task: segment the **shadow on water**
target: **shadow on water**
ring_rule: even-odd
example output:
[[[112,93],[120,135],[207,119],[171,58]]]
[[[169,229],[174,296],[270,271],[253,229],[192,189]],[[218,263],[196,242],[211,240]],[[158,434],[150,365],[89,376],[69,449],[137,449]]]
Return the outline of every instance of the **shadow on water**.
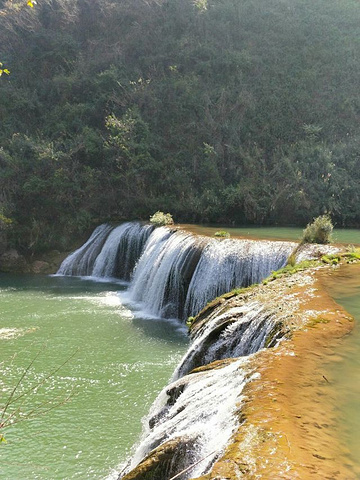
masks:
[[[26,291],[34,291],[46,293],[63,295],[77,293],[82,293],[87,294],[92,293],[96,294],[106,291],[115,291],[125,290],[127,286],[126,282],[114,281],[98,281],[92,278],[50,275],[10,274],[0,273],[0,289],[8,289]]]
[[[144,334],[152,338],[156,338],[160,340],[178,345],[185,345],[189,343],[186,325],[178,320],[174,319],[172,320],[166,319],[146,318],[134,317],[132,321],[135,327],[140,328]]]

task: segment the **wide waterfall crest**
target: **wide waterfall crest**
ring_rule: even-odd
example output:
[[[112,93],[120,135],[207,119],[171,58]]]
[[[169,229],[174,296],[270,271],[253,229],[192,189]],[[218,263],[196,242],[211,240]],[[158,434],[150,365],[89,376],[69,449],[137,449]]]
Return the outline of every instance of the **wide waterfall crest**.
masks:
[[[119,478],[141,463],[148,454],[160,463],[155,467],[157,480],[167,480],[193,464],[195,466],[180,476],[182,480],[205,474],[224,450],[239,422],[238,412],[244,386],[254,377],[247,357],[267,346],[274,345],[283,334],[279,312],[258,300],[251,300],[251,296],[237,297],[229,303],[219,301],[219,308],[210,309],[205,321],[203,313],[192,329],[192,344],[173,375],[173,383],[164,389],[152,407],[143,438],[130,462]],[[155,227],[137,222],[130,222],[116,227],[105,225],[98,227],[86,243],[64,261],[58,273],[70,275],[92,275],[96,277],[113,277],[130,281],[126,297],[153,315],[169,318],[185,319],[198,313],[210,300],[237,287],[247,286],[259,282],[273,271],[283,268],[296,243],[241,240],[221,240],[199,236],[171,227]],[[158,460],[157,453],[171,459],[163,462]],[[213,361],[217,361],[216,368],[210,368]],[[202,371],[193,370],[199,367],[206,367]]]
[[[141,304],[141,309],[156,316],[186,320],[190,316],[196,315],[210,300],[236,287],[246,286],[259,282],[273,271],[283,267],[296,244],[289,242],[279,242],[240,240],[222,240],[194,235],[184,231],[166,227],[155,228],[151,225],[144,225],[138,222],[129,222],[114,228],[108,225],[98,227],[87,242],[64,261],[57,274],[116,278],[130,282],[127,298],[132,302]]]

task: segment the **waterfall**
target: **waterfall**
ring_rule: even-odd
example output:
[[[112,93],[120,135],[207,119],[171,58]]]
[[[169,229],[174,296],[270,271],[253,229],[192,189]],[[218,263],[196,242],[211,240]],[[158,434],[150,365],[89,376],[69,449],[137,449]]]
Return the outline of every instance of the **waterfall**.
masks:
[[[203,372],[191,374],[169,385],[162,391],[152,407],[143,439],[129,464],[121,473],[119,479],[124,477],[131,470],[139,464],[148,454],[161,445],[165,448],[174,445],[173,462],[162,462],[156,469],[156,476],[150,477],[159,480],[167,480],[183,469],[195,463],[201,459],[205,459],[180,478],[194,478],[205,473],[224,450],[239,423],[239,418],[236,414],[241,405],[243,388],[253,377],[253,373],[248,365],[246,359],[238,359],[223,367]],[[184,453],[180,457],[176,454],[179,450]],[[156,463],[156,451],[153,459]]]
[[[183,308],[186,298],[188,288],[195,268],[202,252],[202,244],[194,235],[181,232],[171,232],[168,228],[161,227],[154,232],[136,268],[132,284],[129,291],[130,298],[137,302],[141,302],[145,305],[148,312],[167,318],[183,318]]]
[[[244,240],[220,240],[196,236],[183,231],[171,231],[165,227],[161,227],[153,232],[136,267],[129,291],[129,296],[133,301],[142,303],[146,311],[152,314],[167,318],[179,318],[186,319],[190,316],[196,315],[208,302],[216,297],[237,287],[247,286],[259,282],[266,277],[273,271],[283,267],[296,244],[287,242],[252,241]]]
[[[143,225],[137,222],[127,222],[115,228],[107,224],[102,225],[96,228],[87,242],[81,247],[66,258],[61,265],[57,273],[59,275],[91,276],[95,277],[116,278],[123,280],[129,281],[135,265],[141,254],[145,244],[154,227],[151,225]]]
[[[185,480],[206,474],[223,452],[241,420],[242,393],[246,384],[256,376],[248,356],[267,346],[274,345],[283,333],[279,312],[259,301],[239,298],[210,312],[204,322],[198,322],[192,333],[192,344],[173,375],[172,383],[163,390],[153,405],[145,427],[144,435],[133,456],[119,478],[127,478],[127,474],[134,468],[150,469],[156,480],[167,480],[185,469],[178,479]],[[185,319],[196,314],[212,299],[235,288],[259,282],[273,271],[283,267],[296,243],[241,240],[222,240],[197,236],[174,228],[149,226],[131,222],[114,228],[106,225],[97,228],[85,245],[69,256],[60,267],[58,274],[118,278],[130,281],[127,298],[151,314],[167,318]],[[213,369],[210,364],[217,361]]]
[[[265,278],[272,272],[286,265],[287,259],[294,248],[294,244],[286,242],[253,241],[247,240],[211,240],[204,250],[190,283],[186,300],[185,308],[186,316],[191,316],[199,312],[209,301],[226,292],[230,291],[236,287],[245,287],[259,282]]]
[[[103,246],[106,239],[112,228],[110,225],[105,224],[97,227],[92,234],[86,243],[67,257],[62,263],[57,273],[59,275],[87,276],[91,275],[94,263]]]
[[[257,352],[266,346],[275,345],[283,334],[282,315],[275,304],[265,305],[262,301],[240,296],[222,304],[208,314],[205,320],[199,323],[192,331],[192,343],[176,370],[171,383],[163,390],[155,401],[145,422],[143,437],[128,464],[122,471],[117,479],[144,478],[136,472],[146,471],[149,479],[168,480],[184,470],[178,479],[185,480],[205,475],[210,471],[214,463],[221,456],[241,422],[242,396],[244,387],[252,380],[259,377],[249,356]],[[196,367],[204,367],[195,371]]]
[[[142,251],[144,245],[153,228],[151,225],[142,226],[141,224],[129,222],[114,228],[108,236],[101,251],[96,259],[91,275],[96,277],[119,278],[125,280],[129,280],[135,265]]]
[[[289,242],[279,242],[240,240],[221,240],[197,236],[187,232],[166,227],[155,228],[150,225],[143,225],[137,222],[128,222],[115,228],[108,225],[98,227],[87,242],[64,261],[57,274],[65,275],[83,275],[107,278],[116,278],[130,282],[127,298],[132,302],[141,304],[142,309],[158,317],[185,319],[198,313],[210,300],[236,287],[246,286],[259,282],[273,271],[283,267],[296,244]]]
[[[208,317],[206,323],[199,328],[192,337],[192,342],[187,352],[181,361],[173,376],[174,379],[182,377],[195,368],[208,364],[214,361],[229,358],[234,358],[249,355],[256,352],[264,347],[267,338],[274,327],[276,320],[275,313],[264,308],[264,305],[256,302],[251,302],[244,305],[230,308],[224,313],[220,315],[217,313]],[[277,339],[274,335],[273,342]],[[276,333],[280,336],[280,330]]]

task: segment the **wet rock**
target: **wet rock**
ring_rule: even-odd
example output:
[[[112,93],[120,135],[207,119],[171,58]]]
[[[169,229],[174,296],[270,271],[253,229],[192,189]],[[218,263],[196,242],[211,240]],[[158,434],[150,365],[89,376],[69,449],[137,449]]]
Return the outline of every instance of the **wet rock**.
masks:
[[[0,255],[1,255],[6,252],[7,248],[7,238],[6,233],[0,230]]]
[[[120,475],[117,480],[167,480],[186,469],[190,465],[194,462],[194,457],[193,453],[196,447],[196,439],[184,436],[176,438],[165,443],[155,449],[136,467],[124,476]],[[186,476],[180,475],[177,480],[183,480]]]
[[[49,272],[50,266],[51,265],[47,262],[39,260],[36,261],[31,264],[31,269],[33,273],[38,274],[45,273],[45,274]]]
[[[19,254],[16,249],[11,249],[3,253],[0,257],[0,271],[8,273],[28,273],[30,270],[29,264],[27,262],[24,256]]]

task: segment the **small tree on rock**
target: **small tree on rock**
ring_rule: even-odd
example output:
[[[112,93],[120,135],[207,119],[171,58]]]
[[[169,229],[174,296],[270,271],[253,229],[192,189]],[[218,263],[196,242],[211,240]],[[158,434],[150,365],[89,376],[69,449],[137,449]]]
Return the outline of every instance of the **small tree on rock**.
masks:
[[[156,211],[151,217],[150,215],[150,221],[153,225],[158,226],[173,225],[174,223],[172,216],[170,213],[165,213],[160,211]]]
[[[307,243],[314,243],[325,244],[330,243],[333,229],[333,225],[331,219],[329,215],[323,215],[315,218],[313,222],[308,224],[304,230],[303,235],[301,242],[302,244]]]

